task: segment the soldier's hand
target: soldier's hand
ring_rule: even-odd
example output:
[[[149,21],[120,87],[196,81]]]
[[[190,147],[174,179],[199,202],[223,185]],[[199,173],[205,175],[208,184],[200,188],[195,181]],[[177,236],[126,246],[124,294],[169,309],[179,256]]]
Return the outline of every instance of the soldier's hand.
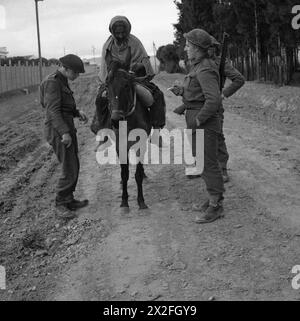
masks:
[[[196,126],[199,127],[201,126],[201,124],[198,118],[196,116]]]
[[[68,148],[70,147],[72,143],[72,139],[69,133],[65,133],[67,134],[63,134],[61,142]]]
[[[79,119],[81,121],[85,124],[87,124],[88,120],[88,118],[84,112],[83,111],[79,111],[80,116]]]
[[[177,107],[173,112],[179,115],[184,115],[186,110],[186,109],[185,105],[184,105]]]
[[[108,94],[107,90],[104,90],[102,93],[101,97],[103,98],[107,98],[108,96]]]
[[[174,86],[168,89],[169,90],[175,94],[177,96],[181,96],[183,93],[183,88],[182,86],[174,85]]]

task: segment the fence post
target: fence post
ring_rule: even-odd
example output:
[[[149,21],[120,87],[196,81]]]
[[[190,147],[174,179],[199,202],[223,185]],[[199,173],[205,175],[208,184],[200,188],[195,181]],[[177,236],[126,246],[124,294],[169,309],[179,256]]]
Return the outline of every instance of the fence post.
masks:
[[[3,68],[3,78],[2,78],[4,81],[4,83],[3,87],[4,93],[7,89],[7,80],[6,69],[6,65],[4,65]]]
[[[20,89],[26,87],[40,84],[39,70],[39,66],[28,62],[24,62],[23,64],[19,61],[13,65],[11,60],[9,60],[7,65],[0,66],[0,94],[13,90]],[[55,71],[56,65],[48,66],[43,65],[43,77]]]
[[[1,94],[3,89],[2,86],[2,79],[3,69],[0,63],[0,94]]]
[[[31,61],[30,72],[30,81],[31,87],[34,83],[33,78],[33,65]]]
[[[13,86],[12,71],[11,73],[12,67],[12,62],[13,61],[9,60],[9,66],[8,70],[9,74],[9,80],[10,78],[9,83],[9,87],[10,85],[9,90],[15,89],[13,87]]]

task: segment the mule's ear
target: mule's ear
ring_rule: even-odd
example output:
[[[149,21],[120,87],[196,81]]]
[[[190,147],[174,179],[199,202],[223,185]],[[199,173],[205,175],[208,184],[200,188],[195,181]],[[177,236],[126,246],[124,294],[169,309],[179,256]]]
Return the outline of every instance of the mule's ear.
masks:
[[[108,72],[107,79],[107,83],[110,83],[111,82],[113,78],[114,72],[115,71],[111,70]]]
[[[141,63],[137,63],[133,65],[131,70],[134,72],[137,77],[142,77],[146,76],[146,70],[145,66]]]
[[[120,68],[121,64],[119,61],[113,60],[112,60],[109,65],[108,68],[109,73],[111,73],[113,75],[116,71],[116,70]]]
[[[146,76],[146,80],[151,81],[152,81],[155,76],[155,74],[151,75]]]

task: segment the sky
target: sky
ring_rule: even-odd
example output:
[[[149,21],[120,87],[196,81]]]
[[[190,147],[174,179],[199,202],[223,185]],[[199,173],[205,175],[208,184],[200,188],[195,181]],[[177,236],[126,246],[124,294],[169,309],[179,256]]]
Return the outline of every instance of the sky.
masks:
[[[173,0],[44,0],[38,2],[41,38],[42,56],[49,58],[58,58],[69,53],[73,53],[85,58],[92,57],[92,47],[96,47],[96,56],[100,56],[102,47],[104,43],[110,34],[108,28],[111,18],[117,15],[126,15],[132,25],[132,33],[142,41],[149,55],[153,55],[153,41],[157,47],[174,42],[174,25],[178,20],[178,12]],[[0,47],[7,47],[10,56],[23,55],[33,55],[38,56],[35,5],[35,0],[0,0]]]

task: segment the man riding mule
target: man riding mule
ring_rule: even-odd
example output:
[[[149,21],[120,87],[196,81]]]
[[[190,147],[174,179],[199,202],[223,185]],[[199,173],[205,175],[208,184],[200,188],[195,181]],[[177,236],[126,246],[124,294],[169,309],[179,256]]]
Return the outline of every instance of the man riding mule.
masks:
[[[137,96],[142,102],[145,108],[149,108],[152,127],[159,130],[165,126],[165,103],[163,94],[150,80],[155,76],[148,56],[140,40],[131,34],[131,25],[128,19],[123,16],[116,16],[111,21],[109,28],[111,35],[103,46],[99,77],[100,85],[96,100],[96,106],[98,111],[95,115],[90,129],[96,134],[100,129],[111,128],[111,122],[108,105],[109,105],[109,100],[107,96],[107,80],[109,76],[109,66],[114,61],[120,62],[126,71],[132,71],[139,75],[135,81],[135,85]],[[107,142],[107,138],[102,142]]]

